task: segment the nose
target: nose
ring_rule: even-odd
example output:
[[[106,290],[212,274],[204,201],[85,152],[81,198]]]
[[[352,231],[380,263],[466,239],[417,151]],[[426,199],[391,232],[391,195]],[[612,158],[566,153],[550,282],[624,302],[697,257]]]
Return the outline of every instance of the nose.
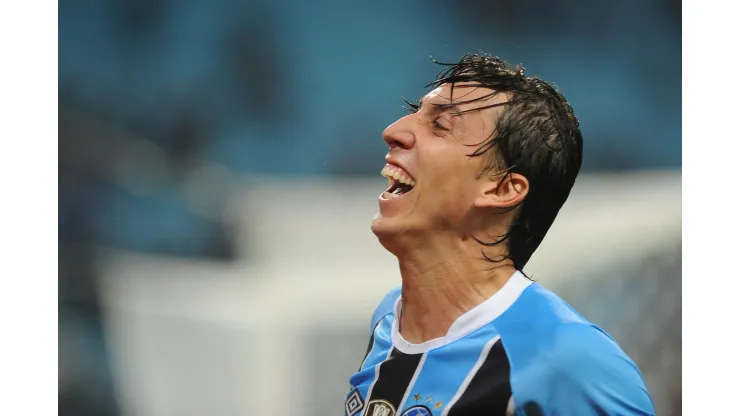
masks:
[[[384,140],[391,148],[399,148],[407,150],[414,146],[415,136],[410,127],[410,119],[411,115],[407,115],[393,123],[384,130],[382,136]]]

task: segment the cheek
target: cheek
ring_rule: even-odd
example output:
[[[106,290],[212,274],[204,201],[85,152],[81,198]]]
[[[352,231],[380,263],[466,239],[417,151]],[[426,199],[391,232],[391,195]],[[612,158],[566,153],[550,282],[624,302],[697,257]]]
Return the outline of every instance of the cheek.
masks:
[[[478,167],[478,158],[469,158],[470,149],[457,143],[438,142],[425,148],[419,155],[419,163],[424,166],[423,173],[425,180],[425,185],[420,199],[424,201],[424,208],[428,211],[465,211],[467,207],[472,206],[475,197],[476,175]],[[441,137],[435,140],[446,140]]]
[[[469,206],[472,206],[475,194],[473,186],[475,182],[465,167],[457,165],[440,166],[438,165],[434,172],[433,179],[428,185],[425,190],[429,201],[428,210],[449,212],[452,211],[466,211]]]

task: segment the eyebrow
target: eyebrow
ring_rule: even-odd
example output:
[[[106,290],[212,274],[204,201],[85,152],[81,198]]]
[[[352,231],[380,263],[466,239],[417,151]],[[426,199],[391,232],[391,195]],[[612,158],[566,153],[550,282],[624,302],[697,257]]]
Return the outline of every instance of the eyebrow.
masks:
[[[433,103],[428,101],[424,102],[423,98],[419,100],[418,109],[424,108],[425,104],[432,107],[431,111],[435,114],[439,114],[446,111],[451,111],[455,115],[459,115],[463,114],[458,105],[454,103],[448,103],[444,104],[440,103]]]
[[[432,106],[434,113],[439,113],[447,111],[451,111],[452,113],[456,115],[455,113],[460,113],[460,108],[455,104],[446,104],[430,103],[428,104]]]

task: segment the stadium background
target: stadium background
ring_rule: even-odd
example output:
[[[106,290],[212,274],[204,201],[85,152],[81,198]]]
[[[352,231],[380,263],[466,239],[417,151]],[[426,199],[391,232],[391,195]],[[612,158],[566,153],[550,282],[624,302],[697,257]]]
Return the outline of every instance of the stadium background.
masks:
[[[399,283],[395,260],[378,245],[368,227],[385,181],[379,176],[385,148],[379,133],[402,113],[400,96],[417,99],[438,71],[428,56],[451,62],[467,52],[482,50],[525,65],[528,72],[556,82],[574,107],[585,137],[584,173],[552,231],[525,270],[541,283],[559,293],[591,320],[610,332],[642,369],[660,415],[681,414],[681,2],[668,0],[611,2],[524,0],[513,2],[428,0],[353,2],[146,0],[65,1],[59,3],[59,407],[61,415],[324,415],[341,413],[349,375],[358,365],[366,346],[370,313],[387,289]]]

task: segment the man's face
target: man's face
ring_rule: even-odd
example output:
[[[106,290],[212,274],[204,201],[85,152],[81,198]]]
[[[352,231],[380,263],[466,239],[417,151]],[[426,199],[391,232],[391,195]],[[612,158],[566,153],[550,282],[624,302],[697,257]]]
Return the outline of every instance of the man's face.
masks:
[[[503,93],[465,104],[450,105],[488,96],[493,92],[489,89],[462,83],[455,85],[452,97],[450,84],[444,84],[423,97],[419,111],[405,116],[386,128],[382,137],[390,147],[383,174],[389,177],[389,189],[379,197],[379,211],[372,223],[373,232],[381,238],[405,234],[419,234],[444,232],[465,233],[471,224],[470,218],[476,201],[491,182],[489,175],[480,175],[487,155],[476,157],[468,156],[490,137],[503,107],[496,107],[468,112],[464,111],[509,101],[509,95]],[[398,178],[414,186],[399,186]]]

